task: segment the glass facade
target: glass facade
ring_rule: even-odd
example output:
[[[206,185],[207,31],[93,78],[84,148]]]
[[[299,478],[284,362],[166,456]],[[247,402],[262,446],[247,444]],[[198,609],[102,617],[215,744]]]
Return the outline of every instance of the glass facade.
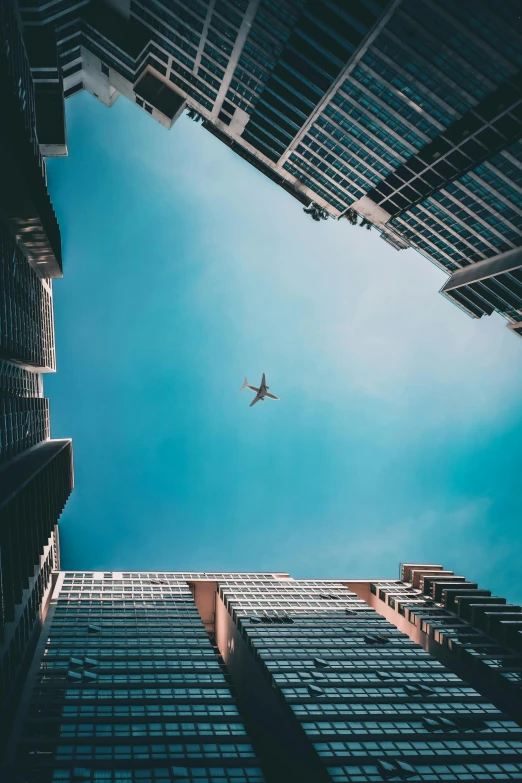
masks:
[[[0,464],[25,450],[50,437],[49,422],[49,404],[47,399],[43,398],[41,376],[35,373],[29,372],[17,366],[0,361]]]
[[[272,686],[289,707],[323,764],[330,781],[430,780],[517,780],[522,771],[522,733],[519,726],[467,683],[437,661],[338,582],[280,580],[273,582],[258,580],[254,583],[221,584],[220,595],[252,653]]]
[[[371,602],[375,609],[391,619],[396,616],[401,628],[438,659],[466,678],[489,697],[499,708],[508,710],[518,721],[522,721],[522,693],[519,686],[522,681],[522,607],[508,604],[504,598],[492,595],[491,591],[482,589],[475,583],[435,565],[406,565],[402,567],[401,580],[370,583]]]
[[[59,552],[57,532],[57,522],[73,486],[71,441],[64,440],[47,440],[0,465],[0,604],[0,752],[7,739],[13,708],[19,696],[46,610],[55,573],[59,567]]]
[[[29,263],[7,223],[0,220],[0,284],[3,294],[0,303],[0,358],[27,367],[33,367],[37,370],[50,371],[55,369],[55,352],[52,291],[50,282],[42,280]]]
[[[6,742],[14,708],[20,695],[49,600],[54,575],[59,567],[57,522],[73,486],[71,442],[50,439],[49,402],[43,395],[42,373],[55,370],[52,277],[61,277],[61,248],[59,228],[47,191],[45,163],[37,134],[35,93],[31,66],[19,22],[18,10],[12,0],[0,2],[0,149],[2,175],[0,179],[0,752]]]
[[[223,0],[183,3],[176,0],[131,0],[122,16],[102,3],[56,0],[35,3],[23,0],[20,4],[26,26],[54,26],[67,97],[85,88],[109,105],[120,91],[169,128],[175,115],[161,107],[171,90],[211,132],[306,205],[313,201],[335,218],[353,210],[373,226],[398,250],[411,245],[451,275],[463,268],[521,246],[522,108],[519,8],[518,0],[469,0],[432,2],[428,0],[354,0],[348,5],[340,0]],[[521,279],[511,273],[488,281],[481,280],[443,293],[474,318],[497,311],[514,324],[522,321]],[[158,100],[144,98],[136,87],[146,69],[155,76]]]
[[[13,783],[68,781],[185,781],[275,783],[294,779],[304,783],[336,781],[437,780],[519,780],[522,769],[522,728],[507,710],[500,708],[378,613],[341,581],[295,580],[285,574],[133,572],[56,572],[54,591],[28,679],[5,766]],[[415,590],[406,584],[384,583],[401,596]],[[377,596],[381,586],[374,584],[368,594]]]
[[[2,176],[0,180],[0,214],[10,225],[16,238],[16,242],[40,277],[62,277],[61,243],[58,223],[47,191],[45,161],[40,149],[36,129],[35,94],[31,70],[14,0],[4,0],[0,6],[0,99],[2,106],[0,117]]]
[[[191,589],[183,575],[148,573],[65,573],[60,574],[39,646],[38,663],[28,709],[27,720],[16,759],[17,779],[26,781],[162,781],[263,783],[264,779],[238,709],[222,659],[211,642],[198,613]]]

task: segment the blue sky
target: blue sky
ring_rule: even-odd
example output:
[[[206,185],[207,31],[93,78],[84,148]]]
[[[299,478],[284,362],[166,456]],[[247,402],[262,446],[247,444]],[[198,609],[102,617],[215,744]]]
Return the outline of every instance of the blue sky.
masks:
[[[297,577],[335,578],[396,577],[400,562],[439,562],[514,600],[522,600],[518,569],[522,550],[520,455],[522,432],[522,341],[508,332],[501,317],[472,321],[437,293],[446,276],[416,252],[393,250],[373,232],[332,220],[318,225],[303,213],[301,205],[185,116],[168,132],[123,97],[109,110],[85,93],[67,102],[69,158],[49,160],[49,185],[62,230],[65,278],[54,284],[58,372],[46,378],[54,437],[73,437],[76,487],[61,520],[62,567],[70,569],[285,570]],[[255,384],[263,372],[280,401],[260,403],[250,410],[251,392],[238,393],[245,375]]]

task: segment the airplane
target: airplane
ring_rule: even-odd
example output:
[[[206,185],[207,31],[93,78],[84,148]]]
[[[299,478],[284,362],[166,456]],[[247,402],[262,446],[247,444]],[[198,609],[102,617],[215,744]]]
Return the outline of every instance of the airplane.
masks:
[[[279,398],[273,394],[268,392],[269,387],[266,385],[265,374],[263,372],[261,383],[259,389],[249,384],[246,377],[245,377],[243,385],[240,390],[241,391],[247,388],[255,392],[256,392],[256,397],[251,401],[249,408],[256,404],[259,400],[263,401],[267,397],[275,400],[279,400]]]

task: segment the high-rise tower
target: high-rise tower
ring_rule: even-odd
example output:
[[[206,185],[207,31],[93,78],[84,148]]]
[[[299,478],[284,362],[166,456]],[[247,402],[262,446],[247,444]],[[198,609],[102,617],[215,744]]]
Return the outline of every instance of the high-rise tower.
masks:
[[[406,564],[401,566],[400,579],[370,582],[360,581],[349,583],[350,588],[371,606],[443,663],[468,680],[502,709],[506,709],[522,722],[522,693],[520,686],[522,679],[522,607],[507,603],[505,598],[493,595],[490,590],[480,588],[478,584],[437,564]]]
[[[43,394],[42,374],[56,369],[51,278],[61,277],[61,249],[59,228],[47,191],[45,165],[37,134],[34,84],[16,7],[12,0],[2,0],[0,6],[0,243],[0,747],[6,739],[6,733],[45,614],[59,560],[56,525],[73,485],[71,441],[50,440],[49,405]]]
[[[4,768],[10,782],[107,781],[210,783],[352,783],[396,781],[520,780],[522,776],[522,728],[515,720],[372,609],[341,581],[299,580],[278,573],[60,572],[12,732]]]
[[[63,110],[58,98],[61,73],[66,98],[84,89],[110,107],[121,93],[168,128],[185,108],[213,134],[307,206],[317,221],[327,214],[374,228],[397,250],[412,246],[450,275],[441,291],[473,318],[499,311],[515,334],[522,334],[522,24],[518,0],[330,0],[111,0],[19,0],[27,34],[33,43],[41,34],[47,55],[47,92],[41,93],[58,155],[64,149]],[[42,83],[42,54],[30,63]],[[59,68],[52,53],[52,33],[56,39]],[[50,132],[47,149],[54,149]]]
[[[57,526],[60,515],[73,487],[72,460],[72,448],[70,440],[48,440],[40,443],[0,466],[0,732],[0,747],[6,739],[7,729],[17,699],[45,616],[56,574],[60,566]]]

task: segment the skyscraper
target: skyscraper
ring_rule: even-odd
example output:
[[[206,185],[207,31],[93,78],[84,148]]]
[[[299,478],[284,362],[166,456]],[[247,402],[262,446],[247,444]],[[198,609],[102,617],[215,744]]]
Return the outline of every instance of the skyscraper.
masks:
[[[499,311],[515,334],[522,334],[522,35],[519,0],[349,0],[192,0],[85,0],[19,0],[31,51],[41,34],[46,53],[48,86],[41,94],[49,127],[46,150],[64,152],[63,108],[58,100],[60,69],[66,98],[84,89],[110,107],[121,93],[168,128],[185,109],[213,134],[307,206],[316,220],[327,214],[376,229],[397,250],[412,246],[450,275],[441,292],[473,318]],[[41,83],[43,55],[35,55],[30,65]],[[55,36],[59,67],[52,53],[52,32]]]
[[[57,528],[58,519],[73,486],[71,441],[50,440],[49,405],[43,394],[42,374],[56,369],[51,278],[61,276],[61,249],[59,227],[47,192],[45,166],[37,135],[34,85],[16,7],[10,0],[0,2],[0,154],[2,162],[0,181],[0,694],[0,747],[5,740],[8,724],[34,650],[59,563]]]
[[[67,440],[48,440],[40,443],[0,466],[0,595],[1,603],[0,626],[0,748],[5,740],[14,705],[19,695],[47,608],[55,576],[60,564],[57,526],[60,515],[73,486],[71,441]]]
[[[62,276],[61,243],[58,223],[47,191],[45,161],[40,148],[37,134],[34,85],[26,50],[19,23],[17,10],[12,0],[5,0],[0,7],[0,28],[2,36],[0,51],[0,98],[2,109],[0,116],[0,139],[3,173],[0,183],[0,216],[9,228],[16,243],[16,251],[9,247],[9,255],[17,254],[13,264],[18,263],[22,281],[18,284],[32,289],[31,299],[39,295],[46,302],[51,295],[49,286],[37,294],[33,276],[25,272],[20,251],[41,281]],[[4,227],[2,234],[3,254],[9,239]],[[40,360],[27,357],[28,364],[39,367]],[[46,319],[49,307],[42,304]],[[55,364],[45,365],[46,369],[52,369]]]
[[[100,781],[244,783],[401,781],[520,780],[522,776],[522,729],[517,722],[368,606],[343,581],[297,580],[280,573],[60,572],[11,734],[3,772],[14,782]]]
[[[492,595],[490,590],[482,589],[477,584],[437,564],[406,564],[401,566],[400,579],[371,582],[354,582],[349,585],[360,597],[436,658],[472,683],[477,689],[486,694],[497,706],[510,712],[522,722],[522,613],[520,606],[507,603],[505,598]]]

